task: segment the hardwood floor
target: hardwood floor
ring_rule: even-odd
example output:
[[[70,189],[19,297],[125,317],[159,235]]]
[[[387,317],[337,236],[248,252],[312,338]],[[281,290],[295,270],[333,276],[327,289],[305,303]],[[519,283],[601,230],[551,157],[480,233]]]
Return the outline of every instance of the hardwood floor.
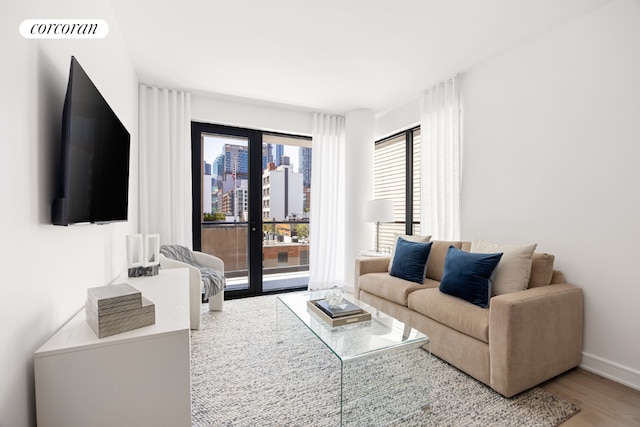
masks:
[[[640,391],[635,390],[579,368],[578,367],[540,385],[542,388],[555,395],[566,399],[580,406],[581,411],[563,423],[561,427],[587,427],[640,426]]]

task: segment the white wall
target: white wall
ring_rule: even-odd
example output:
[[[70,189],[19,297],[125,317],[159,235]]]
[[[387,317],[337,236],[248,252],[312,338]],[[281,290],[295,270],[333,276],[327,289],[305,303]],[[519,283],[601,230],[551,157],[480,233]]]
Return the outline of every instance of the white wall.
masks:
[[[312,113],[282,106],[272,106],[260,105],[232,100],[217,98],[200,94],[192,94],[191,99],[192,120],[201,122],[241,127],[260,130],[287,133],[297,135],[311,136],[312,131]]]
[[[346,288],[354,289],[355,271],[355,261],[360,251],[372,248],[374,244],[374,224],[366,222],[364,210],[367,201],[373,198],[373,170],[374,140],[373,136],[374,128],[374,114],[371,110],[359,109],[346,112],[345,123],[345,216],[344,222],[345,234],[345,271],[344,276]]]
[[[463,84],[465,125],[462,230],[465,240],[477,237],[516,243],[539,242],[539,250],[556,254],[556,267],[564,272],[569,282],[583,287],[585,295],[585,318],[583,366],[640,388],[640,347],[637,342],[640,319],[640,281],[636,267],[640,254],[640,201],[638,197],[640,180],[640,1],[620,0],[519,48],[472,69],[464,77]]]
[[[137,230],[138,203],[137,154],[138,114],[137,79],[113,18],[110,4],[105,0],[91,2],[30,0],[3,5],[0,21],[0,51],[3,57],[0,72],[0,192],[2,199],[0,211],[0,255],[2,271],[0,286],[0,363],[2,370],[0,385],[0,427],[36,426],[32,353],[83,306],[87,288],[107,284],[125,269],[125,235]],[[100,226],[95,225],[64,227],[51,225],[50,208],[53,197],[53,164],[59,154],[53,147],[59,142],[61,115],[71,55],[75,55],[131,134],[132,148],[130,183],[129,222]],[[18,30],[19,23],[26,18],[86,18],[105,19],[110,25],[110,34],[103,40],[26,40],[21,37]]]
[[[374,128],[375,140],[379,140],[394,134],[399,131],[408,129],[420,125],[420,94],[417,94],[415,97],[398,106],[376,114]]]
[[[582,367],[640,389],[640,347],[637,342],[640,319],[640,281],[635,267],[640,257],[640,197],[640,169],[637,164],[640,158],[640,3],[636,0],[618,0],[531,42],[497,56],[464,72],[462,84],[464,124],[462,211],[462,239],[481,238],[515,244],[538,242],[538,250],[556,254],[556,268],[564,272],[568,281],[582,287],[585,297],[585,322]],[[419,116],[419,105],[414,99],[399,107],[377,115],[375,129],[376,139],[412,125]]]

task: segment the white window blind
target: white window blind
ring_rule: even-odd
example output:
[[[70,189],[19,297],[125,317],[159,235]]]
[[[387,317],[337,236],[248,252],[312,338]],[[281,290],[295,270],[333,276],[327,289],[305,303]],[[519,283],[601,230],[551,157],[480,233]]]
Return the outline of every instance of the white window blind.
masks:
[[[413,234],[419,234],[420,206],[420,132],[418,128],[411,131],[413,138],[413,165],[407,165],[406,150],[410,147],[406,131],[398,135],[376,143],[374,153],[374,199],[391,199],[394,204],[395,219],[393,223],[380,223],[380,239],[379,246],[382,251],[389,250],[392,246],[396,234],[406,234],[407,204],[407,173],[411,170],[413,177],[413,193],[411,197],[413,204],[413,211],[409,214],[413,221]]]

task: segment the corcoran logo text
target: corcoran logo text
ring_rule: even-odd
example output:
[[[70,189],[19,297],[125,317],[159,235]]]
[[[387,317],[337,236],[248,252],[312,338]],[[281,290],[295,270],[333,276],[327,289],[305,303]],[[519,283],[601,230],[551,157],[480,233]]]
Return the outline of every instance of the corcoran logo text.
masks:
[[[104,20],[98,19],[27,19],[21,22],[19,29],[22,36],[31,39],[98,39],[103,38],[109,33],[109,26]]]

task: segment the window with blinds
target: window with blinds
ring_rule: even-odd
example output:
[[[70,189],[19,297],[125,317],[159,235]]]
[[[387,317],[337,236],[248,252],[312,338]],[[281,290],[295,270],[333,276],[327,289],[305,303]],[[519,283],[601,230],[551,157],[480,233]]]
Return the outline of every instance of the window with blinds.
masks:
[[[420,149],[421,145],[420,128],[412,129],[413,145],[412,171],[413,169],[412,184],[413,196],[412,213],[413,220],[412,227],[412,235],[420,235],[420,230],[421,186],[421,153]]]
[[[418,234],[420,217],[420,132],[418,127],[376,142],[374,153],[374,199],[389,199],[393,201],[395,217],[393,223],[381,223],[379,247],[381,251],[391,250],[396,234]]]

